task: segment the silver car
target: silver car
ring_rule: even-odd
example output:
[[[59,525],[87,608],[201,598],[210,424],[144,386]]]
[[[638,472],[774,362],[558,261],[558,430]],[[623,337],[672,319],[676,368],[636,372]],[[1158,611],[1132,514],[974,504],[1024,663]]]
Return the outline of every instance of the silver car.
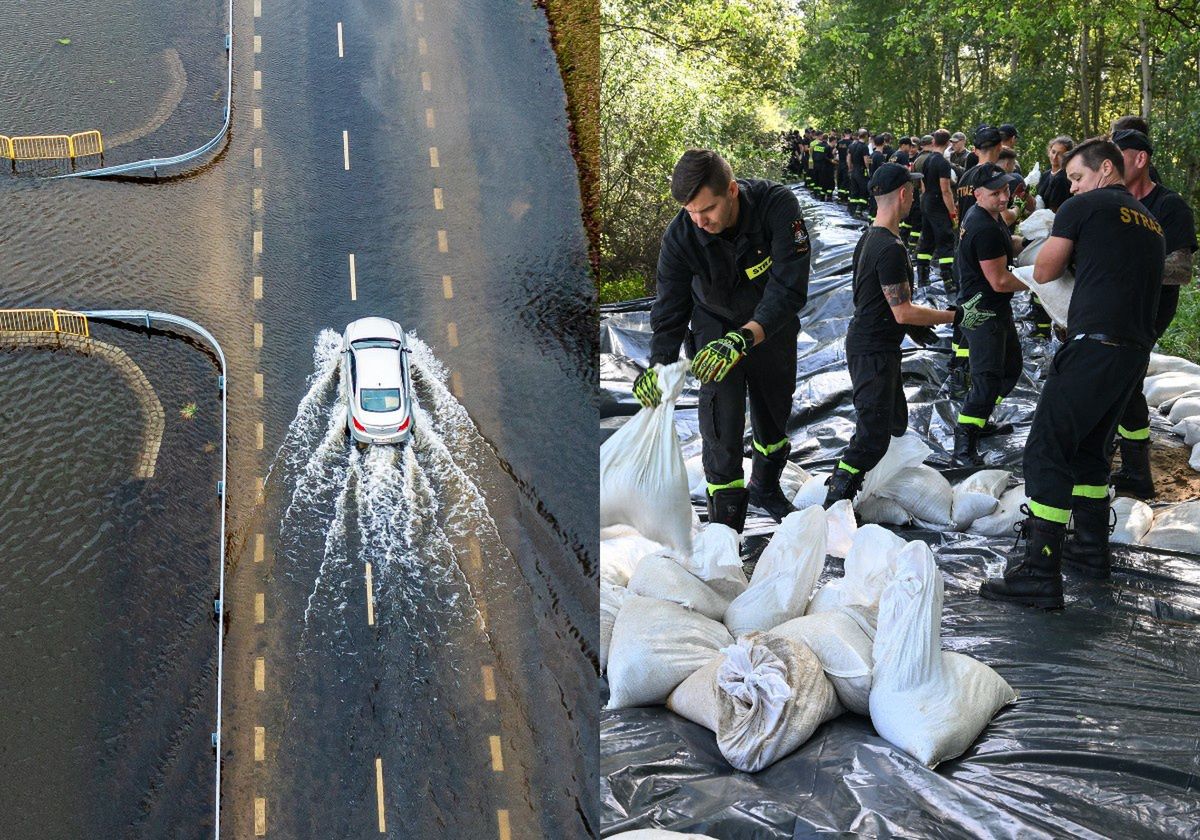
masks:
[[[370,444],[399,444],[408,441],[413,431],[411,384],[407,345],[403,328],[396,322],[380,317],[366,317],[350,323],[344,331],[342,347],[342,360],[347,408],[346,431],[361,449]]]

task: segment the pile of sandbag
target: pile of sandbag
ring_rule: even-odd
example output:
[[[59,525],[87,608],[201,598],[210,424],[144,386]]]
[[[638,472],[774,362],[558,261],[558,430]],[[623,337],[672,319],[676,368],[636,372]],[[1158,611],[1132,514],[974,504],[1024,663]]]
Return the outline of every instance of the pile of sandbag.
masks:
[[[877,728],[887,739],[930,766],[965,751],[998,708],[1016,695],[991,669],[967,657],[940,651],[941,581],[927,544],[906,542],[878,525],[856,526],[848,501],[826,512],[816,505],[788,516],[766,546],[748,583],[741,569],[737,534],[725,526],[710,524],[696,534],[694,551],[687,555],[619,528],[602,532],[602,667],[607,669],[611,709],[658,704],[713,731],[722,755],[737,769],[754,773],[799,748],[821,724],[846,711],[880,718]],[[817,587],[831,540],[844,541],[845,574]],[[918,657],[897,654],[918,637],[925,640]],[[629,557],[644,548],[651,548],[633,561]],[[627,571],[626,585],[614,582]],[[876,698],[881,678],[885,693]],[[904,637],[890,643],[883,636]]]
[[[1200,501],[1189,501],[1156,511],[1152,523],[1140,542],[1151,547],[1195,554],[1200,553]]]
[[[1146,377],[1143,384],[1143,393],[1149,407],[1155,408],[1173,424],[1172,431],[1179,435],[1192,450],[1189,460],[1189,467],[1200,472],[1200,365],[1181,358],[1152,353]]]

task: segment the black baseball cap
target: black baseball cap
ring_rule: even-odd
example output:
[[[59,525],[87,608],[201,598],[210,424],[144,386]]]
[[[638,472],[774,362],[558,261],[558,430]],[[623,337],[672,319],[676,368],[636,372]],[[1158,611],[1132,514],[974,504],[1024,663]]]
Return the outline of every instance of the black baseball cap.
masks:
[[[873,195],[878,196],[888,194],[910,182],[923,179],[923,174],[911,172],[905,166],[895,163],[885,163],[873,173],[868,184],[869,192]]]
[[[1013,173],[1009,173],[995,163],[985,163],[979,165],[980,172],[975,177],[975,189],[982,188],[992,190],[1012,183],[1012,178],[1021,179]]]
[[[1006,139],[1013,137],[1019,137],[1019,133],[1014,124],[1006,123],[999,126],[998,130],[1002,138]]]
[[[1114,133],[1111,140],[1122,150],[1131,150],[1144,151],[1153,155],[1153,146],[1147,135],[1136,129],[1125,129]]]
[[[989,148],[1000,144],[1002,137],[1000,130],[988,125],[981,125],[976,130],[974,138],[974,147],[982,149]]]

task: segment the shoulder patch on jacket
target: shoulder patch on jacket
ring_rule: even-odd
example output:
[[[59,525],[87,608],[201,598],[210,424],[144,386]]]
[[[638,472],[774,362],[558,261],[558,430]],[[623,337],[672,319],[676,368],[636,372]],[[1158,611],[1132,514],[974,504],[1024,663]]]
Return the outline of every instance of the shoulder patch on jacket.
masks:
[[[808,254],[810,247],[809,236],[807,231],[806,224],[803,217],[797,217],[792,224],[793,236],[796,252],[799,254]]]

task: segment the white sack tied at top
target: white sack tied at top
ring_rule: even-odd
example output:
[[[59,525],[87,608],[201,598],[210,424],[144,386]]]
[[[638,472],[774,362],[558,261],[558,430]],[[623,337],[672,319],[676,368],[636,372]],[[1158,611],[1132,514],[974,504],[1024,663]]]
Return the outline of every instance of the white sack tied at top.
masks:
[[[883,593],[873,651],[875,660],[869,704],[871,719],[880,736],[930,768],[962,754],[971,746],[998,710],[1016,699],[1016,692],[992,668],[968,656],[941,650],[940,631],[943,595],[943,581],[927,543],[913,541],[896,558],[896,576]]]
[[[691,535],[694,515],[689,496],[687,476],[674,423],[675,403],[683,388],[688,362],[683,360],[669,365],[655,365],[663,399],[657,407],[643,408],[602,444],[600,455],[600,527],[618,523],[630,524],[645,537],[657,541],[686,554],[691,552]]]

